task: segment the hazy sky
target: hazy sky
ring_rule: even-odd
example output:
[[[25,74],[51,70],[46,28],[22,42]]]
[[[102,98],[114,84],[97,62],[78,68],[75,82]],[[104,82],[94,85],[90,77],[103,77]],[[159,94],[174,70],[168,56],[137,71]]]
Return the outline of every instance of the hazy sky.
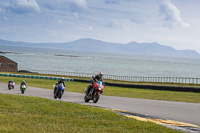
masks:
[[[82,38],[91,38],[109,42],[128,43],[133,41],[140,42],[157,42],[163,45],[167,45],[177,49],[192,49],[200,52],[200,0],[0,0],[0,39],[16,41],[35,42],[67,42]]]

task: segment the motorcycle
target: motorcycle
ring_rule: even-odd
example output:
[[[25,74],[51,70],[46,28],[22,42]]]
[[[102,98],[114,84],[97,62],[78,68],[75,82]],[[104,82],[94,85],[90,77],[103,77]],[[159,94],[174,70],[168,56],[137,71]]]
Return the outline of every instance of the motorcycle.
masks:
[[[54,99],[55,99],[59,98],[60,100],[64,92],[65,88],[63,84],[64,83],[61,83],[57,85],[52,86],[55,87]]]
[[[9,90],[14,89],[15,83],[13,82],[9,82],[8,87]]]
[[[20,88],[22,94],[24,94],[25,91],[27,87],[26,85],[22,85]]]
[[[101,81],[94,83],[92,87],[88,93],[88,89],[86,87],[85,90],[85,94],[84,101],[86,102],[90,102],[88,101],[93,100],[94,103],[97,103],[100,97],[100,95],[102,92],[102,91],[104,88],[105,87],[102,83],[102,81]]]

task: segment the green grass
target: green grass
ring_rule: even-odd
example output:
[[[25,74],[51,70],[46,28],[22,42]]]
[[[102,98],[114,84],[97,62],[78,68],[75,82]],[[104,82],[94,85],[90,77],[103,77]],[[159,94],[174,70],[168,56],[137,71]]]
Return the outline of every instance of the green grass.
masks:
[[[49,132],[53,133],[58,132],[71,132],[75,133],[80,132],[97,132],[130,133],[175,133],[179,132],[150,122],[144,122],[138,121],[110,111],[94,107],[90,107],[78,104],[51,100],[34,97],[18,96],[14,95],[0,94],[0,132],[5,133],[10,133],[14,132],[19,133],[27,133]]]
[[[146,99],[163,100],[174,101],[187,102],[200,103],[200,93],[186,92],[165,91],[161,90],[150,90],[146,89],[128,88],[116,87],[106,86],[104,90],[104,91],[103,95],[112,96],[128,97],[133,98],[141,98]],[[52,85],[53,86],[57,81],[56,80],[36,79],[30,79],[26,78],[25,80],[28,86],[38,87],[40,88],[53,89]],[[66,91],[74,92],[83,93],[85,88],[88,84],[87,83],[75,82],[66,82]],[[7,83],[9,79],[13,79],[16,83],[16,84],[20,84],[24,78],[8,77],[0,77],[0,82],[2,82]]]
[[[108,79],[104,79],[104,81],[116,83],[121,83],[136,84],[140,84],[155,85],[160,85],[175,86],[187,86],[192,87],[190,86],[196,87],[200,87],[200,84],[184,83],[169,83],[153,82],[136,82],[126,81],[116,80]],[[12,74],[27,75],[31,75],[44,76],[48,76],[59,77],[63,77],[63,75],[60,75],[46,74],[30,73],[15,73],[5,72],[1,72],[3,73]],[[68,78],[77,79],[82,79],[89,80],[92,78],[84,77],[68,76],[66,77]]]

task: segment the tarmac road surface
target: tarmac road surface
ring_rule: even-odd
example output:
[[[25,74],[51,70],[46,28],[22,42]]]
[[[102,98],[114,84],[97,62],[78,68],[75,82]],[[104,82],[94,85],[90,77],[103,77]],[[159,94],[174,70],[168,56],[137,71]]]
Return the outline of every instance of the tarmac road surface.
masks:
[[[154,100],[131,98],[120,97],[106,96],[101,95],[99,100],[96,104],[91,101],[89,103],[85,103],[84,100],[84,86],[83,88],[83,93],[81,94],[79,93],[67,92],[67,88],[66,90],[62,97],[61,101],[64,101],[77,103],[84,104],[106,108],[123,110],[135,113],[157,117],[161,118],[162,119],[166,119],[183,122],[193,124],[199,126],[200,126],[200,104],[198,103],[192,103],[176,102],[170,101]],[[38,97],[52,99],[53,101],[53,90],[48,89],[44,89],[32,87],[28,87],[24,94],[21,94],[20,90],[19,89],[19,85],[15,85],[15,89],[10,90],[9,91],[6,83],[0,83],[0,93],[10,94],[17,95],[34,96]]]

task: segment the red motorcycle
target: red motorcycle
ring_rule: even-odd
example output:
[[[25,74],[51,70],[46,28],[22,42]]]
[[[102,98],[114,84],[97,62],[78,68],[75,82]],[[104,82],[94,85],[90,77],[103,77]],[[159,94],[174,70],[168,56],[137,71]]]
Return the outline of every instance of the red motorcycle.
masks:
[[[14,89],[15,83],[13,81],[9,81],[8,86],[8,88],[9,90]]]
[[[88,91],[86,87],[85,91],[85,95],[84,100],[86,102],[90,102],[88,101],[93,100],[94,103],[97,103],[98,99],[99,101],[100,95],[103,91],[102,91],[104,88],[105,87],[102,83],[102,81],[98,81],[100,82],[95,82],[92,87],[89,91],[90,92],[86,92]]]

